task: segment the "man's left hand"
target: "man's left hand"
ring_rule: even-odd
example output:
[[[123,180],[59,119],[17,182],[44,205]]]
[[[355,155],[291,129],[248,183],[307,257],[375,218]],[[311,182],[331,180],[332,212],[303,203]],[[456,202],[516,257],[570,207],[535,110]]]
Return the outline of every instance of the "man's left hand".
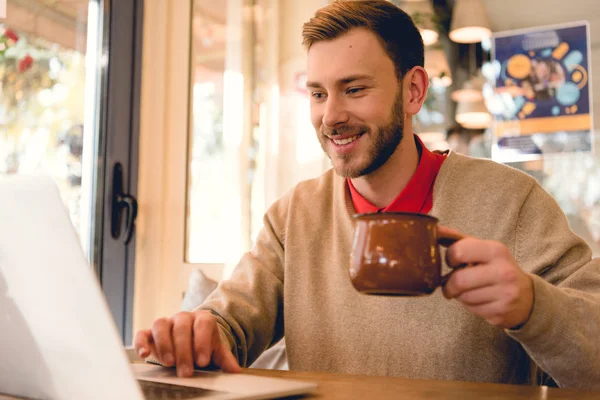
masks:
[[[484,318],[491,324],[499,327],[508,329],[522,326],[529,318],[533,305],[533,279],[521,269],[509,250],[503,243],[496,241],[482,240],[471,237],[465,237],[448,248],[446,258],[450,268],[466,264],[471,266],[453,271],[443,288],[444,296],[449,299],[458,299],[467,310]],[[448,228],[440,227],[440,231],[457,232]]]

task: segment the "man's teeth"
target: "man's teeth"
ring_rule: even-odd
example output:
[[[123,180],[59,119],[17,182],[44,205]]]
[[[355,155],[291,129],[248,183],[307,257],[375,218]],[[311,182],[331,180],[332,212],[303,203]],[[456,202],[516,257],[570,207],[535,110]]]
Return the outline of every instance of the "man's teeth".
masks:
[[[344,145],[352,142],[356,140],[361,135],[355,135],[355,136],[343,139],[338,140],[334,139],[332,139],[335,144],[338,145]]]

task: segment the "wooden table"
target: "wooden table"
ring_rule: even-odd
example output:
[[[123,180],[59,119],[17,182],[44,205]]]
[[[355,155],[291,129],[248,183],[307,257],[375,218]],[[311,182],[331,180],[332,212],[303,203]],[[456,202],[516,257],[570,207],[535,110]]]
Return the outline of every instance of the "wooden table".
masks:
[[[260,376],[285,378],[317,382],[319,386],[315,393],[300,399],[342,399],[346,400],[359,399],[371,400],[384,399],[400,399],[421,400],[438,399],[479,400],[519,399],[536,400],[572,399],[583,400],[600,399],[600,391],[590,391],[516,385],[509,385],[452,381],[417,380],[401,378],[376,377],[322,373],[315,372],[275,371],[269,370],[245,369],[243,373]],[[0,400],[13,400],[16,398],[0,395]]]
[[[244,373],[261,376],[286,378],[317,382],[319,386],[315,393],[305,399],[321,398],[326,399],[363,399],[367,400],[388,399],[401,399],[422,400],[426,399],[489,400],[505,399],[550,400],[556,399],[573,400],[600,400],[600,391],[590,391],[532,386],[479,383],[452,381],[417,380],[401,378],[377,377],[309,372],[281,371],[246,369]]]

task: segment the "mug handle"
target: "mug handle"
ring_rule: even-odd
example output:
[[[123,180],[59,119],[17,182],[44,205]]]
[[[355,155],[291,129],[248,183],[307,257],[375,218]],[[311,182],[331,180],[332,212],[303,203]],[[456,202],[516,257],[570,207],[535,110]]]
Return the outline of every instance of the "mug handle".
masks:
[[[466,237],[459,233],[450,232],[444,233],[440,233],[438,229],[438,244],[443,246],[448,247],[460,240]],[[450,277],[456,270],[461,269],[470,265],[471,264],[462,264],[453,268],[453,270],[446,274],[441,276],[440,282],[440,286],[444,286]]]
[[[459,233],[450,232],[444,233],[440,233],[439,229],[438,231],[438,244],[447,247],[464,238],[465,236]]]

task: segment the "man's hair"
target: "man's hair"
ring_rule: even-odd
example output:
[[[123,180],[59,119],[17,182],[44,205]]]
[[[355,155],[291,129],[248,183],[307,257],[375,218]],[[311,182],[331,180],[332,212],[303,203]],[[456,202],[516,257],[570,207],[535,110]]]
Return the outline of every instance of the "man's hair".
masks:
[[[387,54],[394,63],[397,77],[400,79],[415,66],[424,66],[424,45],[420,32],[409,15],[393,4],[384,0],[366,0],[362,1],[337,1],[318,10],[313,18],[303,25],[303,44],[308,50],[315,43],[334,39],[355,28],[365,28],[374,33],[382,44]]]

